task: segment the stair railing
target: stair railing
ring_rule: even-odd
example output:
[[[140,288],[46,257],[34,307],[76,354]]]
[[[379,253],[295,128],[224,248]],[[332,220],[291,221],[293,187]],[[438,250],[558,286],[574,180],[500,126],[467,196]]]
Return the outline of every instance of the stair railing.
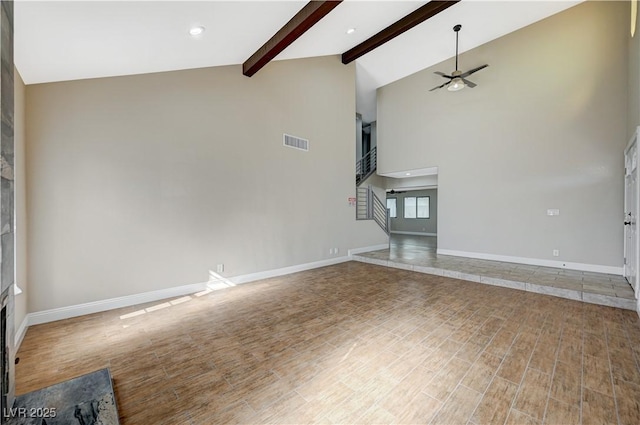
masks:
[[[366,155],[356,162],[356,185],[358,185],[362,182],[368,177],[376,171],[377,165],[377,148],[373,147]]]
[[[389,211],[386,207],[386,205],[373,191],[372,186],[365,187],[358,187],[356,194],[356,220],[374,220],[381,228],[385,233],[389,234],[390,228],[390,222]]]
[[[386,206],[375,193],[371,190],[372,196],[372,217],[374,220],[382,229],[388,236],[389,233],[389,211]]]
[[[371,188],[363,187],[357,187],[356,198],[356,220],[366,220],[371,219],[370,214],[370,198]]]

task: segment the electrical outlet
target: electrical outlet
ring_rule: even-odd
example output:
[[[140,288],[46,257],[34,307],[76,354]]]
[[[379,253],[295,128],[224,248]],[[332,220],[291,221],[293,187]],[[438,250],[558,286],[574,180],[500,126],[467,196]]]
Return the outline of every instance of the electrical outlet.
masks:
[[[224,264],[217,264],[216,268],[216,272],[219,273],[225,272],[224,271]]]
[[[559,250],[555,249],[553,251],[553,256],[558,257],[559,255]]]

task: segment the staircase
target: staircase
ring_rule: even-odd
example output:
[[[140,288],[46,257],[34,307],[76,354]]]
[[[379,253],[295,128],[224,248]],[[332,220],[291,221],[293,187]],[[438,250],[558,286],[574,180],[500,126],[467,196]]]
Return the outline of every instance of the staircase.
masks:
[[[356,186],[358,186],[371,175],[376,171],[377,165],[377,148],[373,147],[365,156],[356,163]]]
[[[390,232],[389,221],[389,214],[385,204],[375,193],[371,185],[367,187],[360,187],[360,184],[365,181],[368,177],[375,173],[377,166],[377,150],[374,146],[365,156],[356,163],[356,220],[374,220],[388,236]]]
[[[371,185],[367,187],[357,187],[356,208],[356,220],[374,220],[388,236],[390,232],[389,221],[389,213],[384,202],[374,193]]]

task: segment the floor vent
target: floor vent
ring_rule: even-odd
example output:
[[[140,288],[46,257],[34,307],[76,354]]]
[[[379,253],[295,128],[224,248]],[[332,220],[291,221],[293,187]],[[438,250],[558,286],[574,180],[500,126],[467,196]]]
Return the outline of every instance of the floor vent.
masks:
[[[293,148],[305,151],[309,151],[309,141],[305,139],[290,135],[286,134],[283,134],[283,141],[284,145]]]

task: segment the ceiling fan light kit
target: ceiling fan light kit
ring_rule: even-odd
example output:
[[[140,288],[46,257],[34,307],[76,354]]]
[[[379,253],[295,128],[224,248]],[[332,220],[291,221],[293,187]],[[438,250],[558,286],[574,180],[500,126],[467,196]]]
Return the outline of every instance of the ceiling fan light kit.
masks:
[[[458,69],[458,35],[462,25],[458,24],[453,27],[453,29],[456,34],[456,47],[455,62],[456,70],[449,75],[437,71],[434,73],[450,80],[441,85],[433,88],[429,91],[433,91],[447,86],[447,91],[458,91],[463,89],[466,87],[472,88],[476,87],[476,84],[466,79],[470,75],[489,66],[485,64],[470,70],[463,73]]]
[[[461,78],[457,77],[452,80],[451,81],[447,88],[448,91],[457,91],[462,90],[465,86],[464,82]]]

